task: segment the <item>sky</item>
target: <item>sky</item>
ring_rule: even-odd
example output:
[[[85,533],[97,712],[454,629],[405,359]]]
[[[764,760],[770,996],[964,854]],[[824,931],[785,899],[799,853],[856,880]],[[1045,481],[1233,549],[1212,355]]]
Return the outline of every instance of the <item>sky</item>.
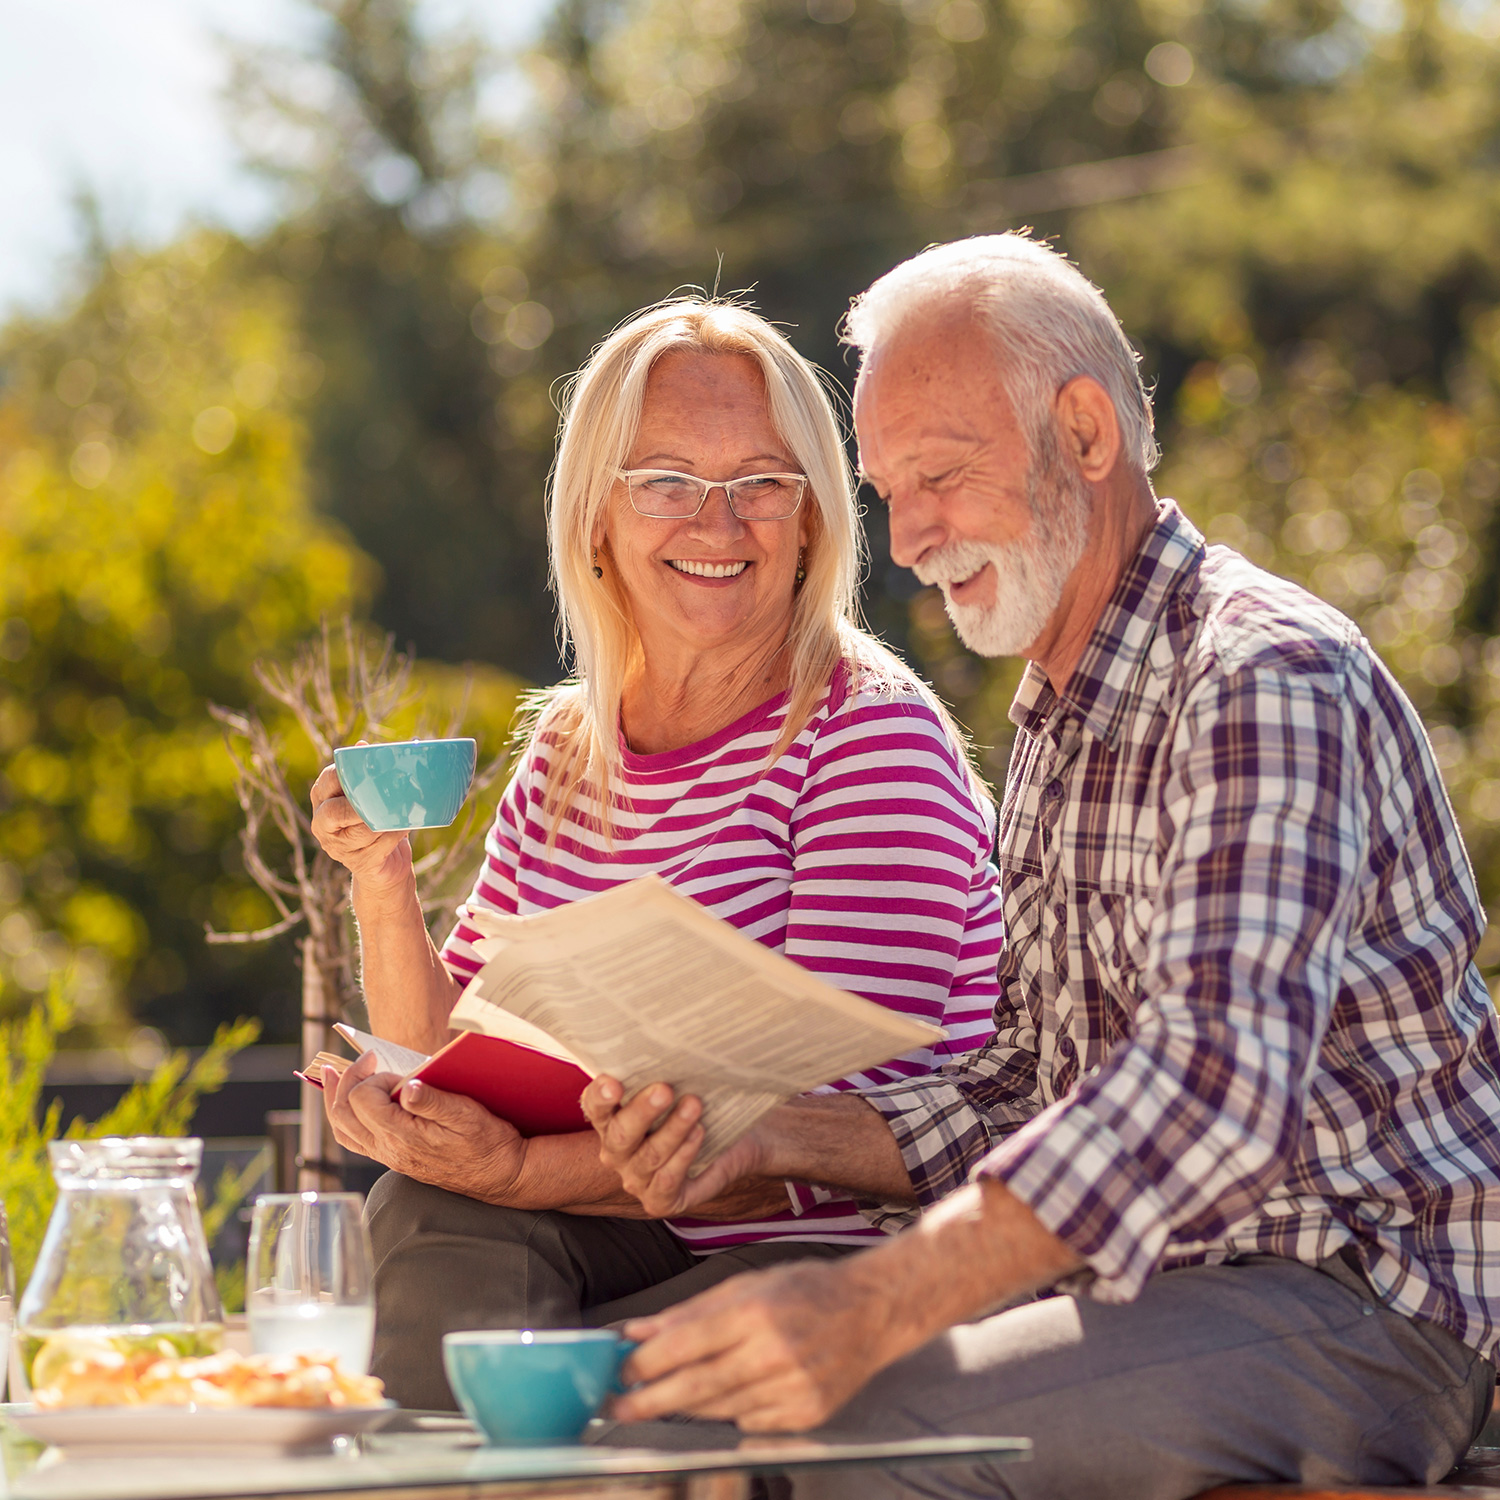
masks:
[[[267,223],[274,206],[266,187],[240,167],[219,96],[227,75],[222,38],[294,42],[307,24],[305,7],[296,0],[0,0],[0,178],[0,317],[21,310],[45,310],[66,292],[70,252],[78,243],[77,197],[81,189],[94,194],[111,229],[143,244],[165,242],[189,219],[207,220],[247,233]],[[542,15],[547,0],[426,0],[422,8],[431,23],[471,19],[499,43],[522,39]]]

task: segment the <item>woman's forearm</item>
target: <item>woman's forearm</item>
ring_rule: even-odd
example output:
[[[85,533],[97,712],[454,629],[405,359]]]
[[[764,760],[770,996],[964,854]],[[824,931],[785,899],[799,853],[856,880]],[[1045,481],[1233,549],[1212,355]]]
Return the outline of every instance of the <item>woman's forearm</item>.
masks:
[[[597,1134],[590,1130],[571,1134],[534,1137],[527,1141],[524,1162],[504,1197],[505,1206],[534,1210],[557,1210],[580,1215],[637,1218],[648,1217],[639,1201],[625,1191],[617,1174],[600,1162]]]
[[[415,875],[410,875],[402,888],[377,894],[363,889],[356,877],[351,894],[360,938],[362,983],[372,1032],[386,1040],[425,1052],[435,1051],[449,1040],[448,1017],[462,990],[444,966],[428,932],[417,894]]]

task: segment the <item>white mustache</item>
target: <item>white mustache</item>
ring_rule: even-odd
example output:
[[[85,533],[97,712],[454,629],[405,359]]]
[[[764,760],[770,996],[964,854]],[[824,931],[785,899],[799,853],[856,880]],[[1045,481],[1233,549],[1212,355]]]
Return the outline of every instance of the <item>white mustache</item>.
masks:
[[[970,579],[992,560],[992,549],[980,544],[964,541],[955,541],[945,545],[916,564],[912,569],[921,583],[931,586],[938,586]]]

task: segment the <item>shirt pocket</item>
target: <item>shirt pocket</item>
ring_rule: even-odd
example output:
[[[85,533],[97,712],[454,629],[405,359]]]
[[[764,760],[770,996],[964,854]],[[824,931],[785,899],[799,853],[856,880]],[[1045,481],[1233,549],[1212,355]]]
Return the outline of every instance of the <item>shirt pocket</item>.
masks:
[[[1127,885],[1102,884],[1088,890],[1085,911],[1085,942],[1101,993],[1098,997],[1101,1027],[1105,1044],[1133,1032],[1134,1013],[1140,998],[1141,977],[1146,966],[1154,901]]]

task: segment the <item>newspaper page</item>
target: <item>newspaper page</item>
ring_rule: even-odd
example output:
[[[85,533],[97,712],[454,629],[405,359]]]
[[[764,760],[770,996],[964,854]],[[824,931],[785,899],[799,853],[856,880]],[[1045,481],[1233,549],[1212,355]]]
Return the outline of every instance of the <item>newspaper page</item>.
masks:
[[[607,1073],[623,1082],[628,1096],[659,1080],[703,1100],[705,1141],[697,1165],[701,1168],[741,1137],[765,1112],[789,1097],[940,1040],[942,1031],[837,989],[787,958],[746,937],[653,875],[551,911],[517,919],[473,909],[464,918],[484,935],[477,949],[486,962],[450,1015],[451,1025],[506,1034],[495,1008],[541,1029],[592,1074]]]

